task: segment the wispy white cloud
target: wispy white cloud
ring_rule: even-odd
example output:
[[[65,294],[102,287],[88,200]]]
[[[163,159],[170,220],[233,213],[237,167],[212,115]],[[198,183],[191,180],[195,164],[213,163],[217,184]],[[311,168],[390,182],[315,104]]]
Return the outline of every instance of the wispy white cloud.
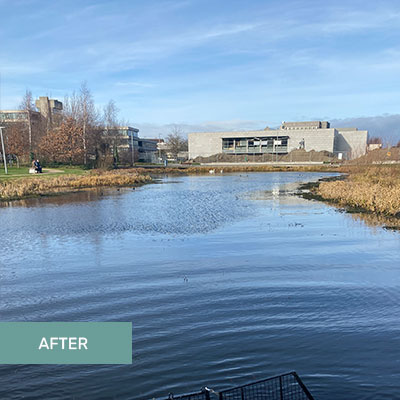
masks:
[[[260,23],[251,24],[242,24],[232,25],[228,24],[225,26],[218,27],[205,32],[201,32],[190,37],[191,40],[205,40],[212,39],[225,36],[241,34],[241,33],[251,31],[259,27],[265,25]]]
[[[189,132],[211,132],[230,131],[253,130],[259,130],[264,129],[266,125],[266,121],[238,120],[229,120],[227,121],[205,121],[197,124],[193,124],[183,122],[163,124],[147,123],[139,123],[135,125],[140,129],[141,136],[148,137],[165,137],[170,133],[175,126],[178,126],[186,136]]]
[[[23,6],[8,7],[8,17],[1,25],[1,57],[0,68],[8,82],[17,83],[21,88],[36,86],[43,92],[62,93],[70,92],[86,78],[102,103],[113,97],[117,102],[123,116],[140,115],[143,120],[164,121],[182,120],[187,121],[218,120],[205,125],[207,129],[226,129],[245,128],[245,123],[231,121],[256,121],[270,118],[274,121],[311,113],[341,116],[352,114],[393,112],[400,99],[400,87],[397,77],[400,66],[400,52],[396,39],[400,30],[400,4],[390,0],[374,4],[366,2],[361,9],[358,4],[341,0],[322,2],[310,0],[267,1],[257,0],[245,5],[239,2],[197,0],[133,2],[117,0],[113,2],[90,2],[82,6],[80,1],[40,3],[36,0],[27,0]],[[0,0],[0,7],[11,3]]]
[[[67,20],[72,20],[76,21],[77,20],[81,20],[89,15],[93,15],[93,13],[104,7],[101,3],[97,4],[93,4],[76,8],[71,12],[68,13],[63,16]]]
[[[178,123],[163,124],[145,123],[140,123],[135,125],[140,129],[140,135],[144,137],[163,138],[169,134],[175,126],[178,126],[186,136],[189,132],[207,132],[230,131],[263,130],[268,124],[272,128],[278,128],[277,124],[270,124],[266,121],[247,120],[232,120],[230,121],[206,121],[198,124]],[[358,129],[363,129],[368,130],[370,136],[377,136],[383,138],[385,142],[395,145],[400,139],[400,114],[394,114],[392,115],[382,115],[378,116],[335,119],[330,120],[332,127],[358,127]],[[328,118],[319,116],[313,118],[317,120],[325,120]]]
[[[351,10],[341,7],[334,9],[331,18],[316,25],[316,26],[320,31],[332,34],[364,31],[368,29],[378,29],[383,28],[387,29],[389,26],[398,25],[400,21],[400,12],[396,9],[392,7],[379,6],[376,8],[374,7],[369,10]]]
[[[137,87],[148,88],[155,87],[155,84],[150,83],[136,82],[132,81],[129,81],[125,82],[116,82],[115,84],[116,86],[125,87]]]
[[[29,62],[19,61],[6,60],[2,60],[0,67],[0,72],[6,76],[10,75],[14,77],[27,75],[44,73],[48,70],[46,66],[40,62],[35,61],[31,60]]]

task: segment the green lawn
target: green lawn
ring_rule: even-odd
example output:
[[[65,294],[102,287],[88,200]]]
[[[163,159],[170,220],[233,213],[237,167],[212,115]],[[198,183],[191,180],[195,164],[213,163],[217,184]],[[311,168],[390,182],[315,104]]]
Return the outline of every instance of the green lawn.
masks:
[[[88,173],[80,167],[62,166],[55,168],[49,168],[43,167],[43,174],[29,174],[29,167],[26,166],[18,168],[16,167],[9,167],[7,176],[5,173],[4,165],[0,163],[0,180],[8,179],[25,178],[51,177],[68,174],[81,175]]]

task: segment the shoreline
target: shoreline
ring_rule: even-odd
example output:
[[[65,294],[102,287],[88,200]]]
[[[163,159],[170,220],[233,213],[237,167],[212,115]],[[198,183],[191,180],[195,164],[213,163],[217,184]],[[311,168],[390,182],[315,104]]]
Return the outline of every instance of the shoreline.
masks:
[[[95,171],[97,172],[85,175],[65,175],[54,177],[47,177],[41,180],[41,177],[9,179],[0,183],[0,202],[9,202],[33,198],[56,196],[71,193],[77,192],[93,188],[108,187],[136,187],[153,181],[149,175],[134,173],[127,173],[103,172]]]
[[[10,177],[0,180],[0,202],[7,202],[32,198],[61,195],[71,193],[90,188],[105,187],[133,187],[154,182],[153,176],[168,175],[209,175],[211,170],[213,174],[220,175],[225,173],[250,172],[337,172],[337,166],[334,167],[325,165],[311,166],[276,166],[266,165],[252,166],[241,165],[239,166],[227,166],[216,169],[212,169],[206,166],[193,166],[185,168],[169,167],[156,167],[148,168],[140,167],[114,170],[110,171],[93,170],[81,175],[74,175],[66,174],[53,177],[48,175],[36,175],[23,177],[19,176],[14,177]]]
[[[377,196],[375,192],[388,191],[388,187],[395,186],[400,194],[400,168],[393,166],[370,166],[366,167],[319,165],[296,166],[258,165],[236,165],[210,169],[210,166],[192,166],[184,168],[174,167],[153,167],[149,168],[141,167],[114,170],[110,171],[93,170],[85,174],[79,175],[60,175],[53,177],[48,176],[42,177],[37,175],[25,178],[17,177],[0,180],[0,204],[21,200],[58,196],[99,188],[133,188],[156,182],[159,177],[164,175],[177,176],[204,175],[221,175],[229,173],[272,172],[287,172],[342,173],[338,176],[322,178],[315,182],[307,182],[299,185],[296,195],[308,200],[320,201],[333,206],[349,214],[361,214],[375,220],[386,229],[400,230],[400,198],[398,202],[399,206],[391,213],[385,211],[388,207],[387,203],[393,202],[393,196],[381,196],[378,208],[374,203]],[[363,185],[363,192],[359,190],[359,185]],[[367,204],[369,208],[362,205]]]
[[[322,178],[315,182],[309,182],[300,185],[296,194],[304,199],[311,200],[320,201],[335,207],[340,211],[350,214],[357,214],[369,222],[375,219],[375,224],[380,224],[386,229],[400,231],[400,207],[393,202],[389,192],[392,190],[396,191],[400,189],[400,185],[398,184],[391,187],[382,180],[379,180],[379,171],[376,176],[378,183],[367,180],[362,175],[368,175],[369,171],[367,170],[363,172],[357,171],[351,173],[351,170],[342,175],[334,177]],[[379,198],[377,188],[381,190],[384,194]]]

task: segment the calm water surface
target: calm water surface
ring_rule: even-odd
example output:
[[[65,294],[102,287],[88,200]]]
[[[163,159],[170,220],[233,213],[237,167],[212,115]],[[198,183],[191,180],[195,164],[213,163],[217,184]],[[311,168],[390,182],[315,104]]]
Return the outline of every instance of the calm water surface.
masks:
[[[293,370],[298,372],[317,399],[399,399],[400,393],[400,234],[371,227],[324,204],[300,199],[291,194],[297,183],[320,178],[323,174],[277,173],[253,173],[217,176],[198,176],[165,178],[162,184],[148,185],[136,190],[86,192],[62,197],[29,201],[0,208],[0,232],[2,239],[0,262],[0,320],[5,321],[133,321],[133,364],[128,366],[64,366],[0,366],[0,399],[142,399],[199,390],[204,384],[217,390]]]

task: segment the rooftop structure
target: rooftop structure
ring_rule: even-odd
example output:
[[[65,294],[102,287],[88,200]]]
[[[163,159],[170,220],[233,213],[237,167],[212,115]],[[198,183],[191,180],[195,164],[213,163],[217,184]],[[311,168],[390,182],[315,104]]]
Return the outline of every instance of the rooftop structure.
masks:
[[[280,128],[283,130],[291,130],[295,129],[297,130],[301,129],[305,130],[314,129],[326,129],[330,128],[330,123],[327,121],[306,121],[304,122],[282,122],[282,124]]]
[[[61,122],[63,107],[63,103],[55,99],[50,99],[44,96],[36,100],[35,103],[36,106],[41,115],[45,118],[49,128],[55,123]]]

